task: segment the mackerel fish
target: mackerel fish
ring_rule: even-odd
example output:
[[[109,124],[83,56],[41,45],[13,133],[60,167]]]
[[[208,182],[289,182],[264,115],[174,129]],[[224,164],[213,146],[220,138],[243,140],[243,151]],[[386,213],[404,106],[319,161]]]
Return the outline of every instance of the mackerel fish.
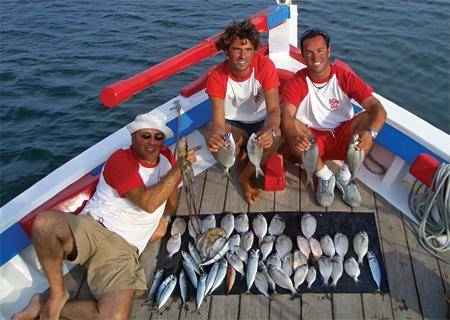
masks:
[[[219,268],[219,263],[217,262],[213,264],[208,273],[206,283],[205,296],[208,294],[212,287],[216,278]]]
[[[381,279],[381,273],[380,266],[377,259],[375,255],[372,251],[368,251],[367,254],[367,256],[369,263],[370,270],[374,281],[375,281],[376,285],[377,285],[378,291],[380,291]]]
[[[277,291],[276,290],[276,286],[275,283],[268,273],[268,270],[265,264],[261,261],[258,264],[258,268],[259,272],[263,272],[261,273],[265,276],[269,289],[273,292]]]
[[[231,132],[229,132],[225,134],[222,138],[226,144],[226,146],[219,149],[216,155],[216,158],[218,162],[222,164],[225,168],[223,172],[223,178],[231,178],[229,171],[230,168],[234,165],[235,161],[236,146]]]
[[[257,135],[254,133],[252,133],[248,140],[247,145],[247,149],[249,161],[255,166],[256,171],[255,173],[257,179],[260,175],[264,177],[264,173],[261,167],[261,162],[263,154],[263,149],[257,146]]]
[[[259,249],[253,249],[250,251],[250,255],[249,257],[247,266],[246,275],[247,292],[250,292],[250,290],[255,280],[256,275],[258,267],[259,255]]]
[[[197,288],[198,284],[198,279],[196,273],[193,268],[191,264],[185,260],[182,261],[183,267],[189,280],[195,289]]]
[[[186,301],[187,303],[188,293],[188,289],[187,278],[186,274],[184,270],[181,270],[179,277],[178,283],[179,283],[180,294],[182,302],[182,307],[183,307],[187,308]]]
[[[156,303],[157,305],[157,309],[160,310],[167,301],[171,295],[174,290],[177,283],[177,277],[174,275],[170,275],[163,281],[158,289],[157,295],[157,299]]]
[[[319,151],[318,146],[313,136],[307,137],[311,144],[308,150],[301,152],[301,156],[303,165],[304,166],[307,173],[307,182],[311,187],[313,191],[314,189],[313,174],[316,170],[318,164],[319,158]]]
[[[195,177],[193,169],[191,164],[187,158],[188,152],[187,138],[182,138],[179,142],[177,149],[178,157],[181,161],[181,169],[183,181],[183,185],[185,190],[186,201],[188,209],[189,214],[191,215],[195,214],[196,216],[198,213],[198,209],[195,202],[196,196],[196,190],[194,182]]]
[[[206,286],[207,274],[202,274],[200,277],[197,288],[196,295],[196,310],[198,311],[200,308],[206,293]]]
[[[147,302],[151,302],[158,289],[158,288],[161,283],[163,279],[164,271],[164,269],[159,269],[156,273],[154,277],[153,282],[145,301]]]
[[[348,167],[351,174],[351,180],[349,181],[352,181],[359,170],[364,160],[365,155],[363,150],[356,150],[356,145],[359,143],[360,139],[359,135],[356,134],[352,139],[352,140],[348,147],[346,159],[346,163]]]
[[[228,264],[226,260],[227,259],[221,259],[219,262],[219,268],[217,274],[210,292],[211,293],[220,286],[225,278],[227,271]]]

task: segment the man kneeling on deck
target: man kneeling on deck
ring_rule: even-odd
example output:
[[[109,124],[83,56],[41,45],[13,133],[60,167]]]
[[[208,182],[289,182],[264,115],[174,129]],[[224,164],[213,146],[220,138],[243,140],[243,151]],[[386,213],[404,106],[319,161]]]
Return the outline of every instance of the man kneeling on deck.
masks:
[[[283,133],[290,150],[294,156],[300,158],[302,153],[308,152],[314,140],[317,144],[318,153],[308,158],[314,158],[318,161],[315,169],[318,180],[316,195],[317,200],[320,205],[326,207],[330,206],[334,199],[334,193],[335,185],[343,194],[343,199],[349,206],[356,207],[360,205],[361,197],[355,185],[351,180],[351,174],[347,165],[349,161],[346,157],[348,148],[354,137],[359,137],[355,150],[363,150],[365,154],[369,152],[378,133],[384,124],[386,117],[386,113],[382,105],[372,94],[373,90],[353,73],[336,64],[329,62],[331,50],[329,45],[330,39],[326,32],[316,29],[305,31],[301,38],[300,45],[306,68],[299,71],[287,82],[283,90],[282,99],[282,119]],[[347,160],[335,176],[323,161],[327,160]],[[350,99],[354,99],[366,110],[355,116]]]
[[[38,293],[33,296],[29,305],[24,311],[15,315],[15,319],[33,319],[39,315],[41,319],[77,318],[82,319],[127,319],[131,310],[133,297],[144,293],[147,289],[144,271],[138,260],[148,241],[156,240],[165,234],[171,216],[175,212],[178,200],[178,184],[181,177],[181,161],[176,161],[168,148],[163,146],[163,140],[173,136],[171,129],[167,127],[164,115],[144,114],[139,116],[127,127],[131,134],[131,148],[116,150],[106,162],[95,193],[79,216],[53,211],[44,212],[37,216],[33,226],[32,241],[40,262],[47,276],[50,287],[50,295],[46,302]],[[87,283],[96,300],[82,300],[68,301],[69,295],[63,284],[62,267],[62,259],[87,266]],[[198,147],[188,151],[188,159],[191,163],[196,161],[195,153]]]
[[[246,147],[248,139],[253,132],[258,135],[256,145],[263,149],[262,164],[264,164],[270,155],[277,151],[281,143],[279,95],[278,93],[279,79],[273,62],[267,57],[255,54],[255,50],[260,46],[260,36],[255,26],[248,19],[240,23],[235,22],[226,28],[217,44],[226,54],[227,60],[217,66],[210,74],[207,81],[207,92],[212,104],[212,122],[206,137],[207,144],[210,152],[216,157],[219,149],[225,147],[226,143],[223,138],[227,132],[231,132],[236,145],[236,152],[238,156],[237,168],[239,173],[239,181],[243,189],[246,201],[250,204],[258,200],[261,194],[254,181],[255,166],[248,161]]]

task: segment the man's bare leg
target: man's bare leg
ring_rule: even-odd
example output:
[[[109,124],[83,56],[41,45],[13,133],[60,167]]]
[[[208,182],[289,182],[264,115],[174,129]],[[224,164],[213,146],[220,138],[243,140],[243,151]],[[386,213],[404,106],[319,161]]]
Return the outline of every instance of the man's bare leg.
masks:
[[[42,306],[44,302],[40,293],[35,293],[32,297],[27,307],[23,310],[13,315],[12,320],[22,320],[35,319],[39,314],[41,310]]]
[[[49,298],[46,302],[40,313],[40,319],[59,319],[60,313],[63,307],[69,299],[69,293],[64,287],[62,273],[62,262],[64,255],[71,253],[74,247],[74,239],[67,218],[61,212],[51,211],[46,211],[37,216],[33,225],[32,242],[40,262],[48,279],[50,288],[50,293]]]

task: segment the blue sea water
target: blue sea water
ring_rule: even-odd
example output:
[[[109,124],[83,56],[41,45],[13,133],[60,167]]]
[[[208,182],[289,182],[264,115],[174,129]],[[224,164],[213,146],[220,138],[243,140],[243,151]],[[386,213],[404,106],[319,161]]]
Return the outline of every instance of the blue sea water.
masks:
[[[220,61],[223,56],[208,60],[163,81],[116,108],[109,110],[102,106],[98,98],[101,89],[117,80],[127,78],[196,44],[205,38],[217,33],[233,19],[242,19],[272,4],[272,1],[253,0],[229,1],[79,1],[19,1],[3,0],[0,6],[0,82],[1,88],[0,135],[0,205],[4,204],[61,165],[132,120],[136,115],[155,107],[178,94],[179,88],[193,80],[206,68]],[[332,40],[332,55],[348,63],[356,73],[382,95],[448,133],[449,129],[450,49],[450,2],[446,0],[387,1],[330,0],[326,1],[295,1],[299,6],[299,31],[312,27],[321,27],[330,33]]]

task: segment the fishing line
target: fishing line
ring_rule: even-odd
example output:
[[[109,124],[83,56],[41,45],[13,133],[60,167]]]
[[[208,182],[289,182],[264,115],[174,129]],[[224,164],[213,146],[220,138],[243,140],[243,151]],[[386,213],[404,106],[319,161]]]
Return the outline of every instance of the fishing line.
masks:
[[[418,241],[425,250],[432,255],[450,265],[450,259],[443,256],[442,253],[450,250],[450,164],[442,163],[434,175],[430,188],[416,179],[411,189],[409,196],[409,206],[411,210],[417,217],[421,224],[417,227],[418,236]]]

